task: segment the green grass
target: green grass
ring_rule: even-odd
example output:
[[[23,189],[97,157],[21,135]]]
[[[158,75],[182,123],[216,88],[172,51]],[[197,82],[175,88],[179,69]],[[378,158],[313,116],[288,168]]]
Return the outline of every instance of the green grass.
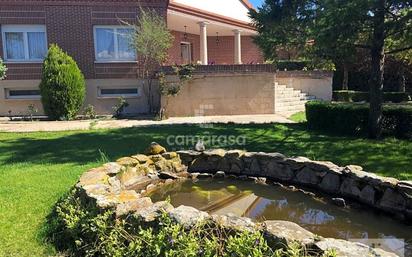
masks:
[[[42,232],[47,226],[45,219],[56,201],[74,185],[82,172],[100,163],[101,156],[99,150],[105,153],[111,160],[143,151],[151,141],[156,141],[173,150],[167,143],[167,136],[172,135],[230,135],[246,137],[246,145],[239,147],[252,151],[280,152],[290,156],[305,156],[317,160],[330,160],[340,165],[355,164],[363,166],[368,171],[372,171],[383,175],[412,180],[412,142],[393,139],[386,139],[382,141],[373,141],[364,139],[321,134],[316,132],[308,132],[303,124],[279,125],[264,124],[266,125],[215,125],[209,129],[198,126],[169,126],[76,132],[36,133],[0,133],[0,256],[46,256],[54,254],[53,248],[43,242]],[[234,146],[226,148],[240,148]]]
[[[300,123],[305,122],[307,121],[306,117],[306,113],[304,112],[299,112],[297,113],[296,113],[290,116],[289,119],[296,122]]]

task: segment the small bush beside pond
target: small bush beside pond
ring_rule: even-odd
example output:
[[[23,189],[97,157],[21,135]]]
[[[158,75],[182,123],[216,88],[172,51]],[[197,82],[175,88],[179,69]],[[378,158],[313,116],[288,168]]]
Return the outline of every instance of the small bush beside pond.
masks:
[[[190,256],[203,256],[241,257],[245,256],[264,257],[268,256],[279,257],[299,257],[308,256],[304,249],[297,245],[282,249],[270,249],[261,231],[251,232],[246,231],[238,232],[225,230],[217,224],[209,222],[201,223],[189,229],[175,222],[164,213],[155,224],[150,226],[130,217],[123,219],[116,219],[113,211],[108,210],[104,212],[98,210],[82,198],[81,193],[74,189],[68,197],[59,202],[49,218],[50,229],[48,237],[60,250],[65,251],[74,256],[108,256],[112,257],[129,256],[144,257],[167,256],[173,257]],[[322,256],[331,256],[331,251]]]
[[[342,90],[340,91],[333,91],[333,99],[334,101],[343,102],[369,102],[369,92],[355,91],[346,90]],[[388,102],[397,103],[406,102],[411,100],[411,97],[408,93],[404,92],[384,92],[383,95],[384,102]]]
[[[336,103],[323,102],[319,101],[313,101],[306,104],[306,114],[309,128],[332,132],[340,134],[351,135],[362,135],[367,131],[369,108],[369,104]],[[412,105],[385,105],[383,112],[383,122],[382,120],[384,134],[388,136],[394,136],[400,138],[412,138]]]

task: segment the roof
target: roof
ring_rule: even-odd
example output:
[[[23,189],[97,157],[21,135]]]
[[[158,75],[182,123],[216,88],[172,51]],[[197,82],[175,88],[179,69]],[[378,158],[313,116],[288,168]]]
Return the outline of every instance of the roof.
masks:
[[[254,9],[253,5],[248,1],[250,0],[239,0],[250,9]]]

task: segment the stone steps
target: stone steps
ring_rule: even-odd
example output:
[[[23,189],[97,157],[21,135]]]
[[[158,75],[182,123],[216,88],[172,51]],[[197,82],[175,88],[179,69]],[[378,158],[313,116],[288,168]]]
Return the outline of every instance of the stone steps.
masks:
[[[307,101],[316,99],[316,97],[308,95],[300,90],[296,90],[292,88],[290,88],[285,85],[280,85],[275,82],[275,112],[284,114],[288,116],[301,111],[305,111],[305,104]]]

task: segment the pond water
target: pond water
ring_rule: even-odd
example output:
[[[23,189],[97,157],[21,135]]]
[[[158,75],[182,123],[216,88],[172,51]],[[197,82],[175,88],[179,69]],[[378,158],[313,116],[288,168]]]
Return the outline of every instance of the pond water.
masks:
[[[314,198],[298,191],[292,191],[281,187],[257,184],[253,182],[226,179],[224,180],[201,180],[195,181],[189,180],[179,183],[170,184],[161,188],[150,195],[153,201],[159,201],[170,198],[171,204],[176,207],[182,205],[191,206],[212,214],[224,214],[231,213],[241,216],[248,217],[256,221],[273,220],[284,220],[291,221],[320,236],[345,239],[350,239],[366,243],[365,239],[379,239],[384,243],[379,247],[397,253],[402,256],[412,256],[412,227],[392,219],[386,215],[381,215],[372,210],[357,208],[342,208],[326,202],[323,198]],[[406,246],[406,251],[403,255],[404,241]]]

